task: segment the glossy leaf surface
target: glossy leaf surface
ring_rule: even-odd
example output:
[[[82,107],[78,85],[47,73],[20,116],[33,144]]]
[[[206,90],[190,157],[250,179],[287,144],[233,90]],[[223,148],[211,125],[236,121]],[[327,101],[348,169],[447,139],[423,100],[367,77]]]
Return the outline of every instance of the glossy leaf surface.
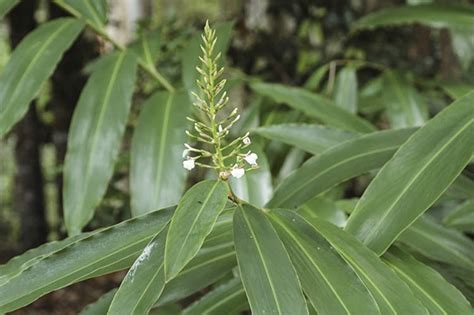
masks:
[[[399,129],[401,130],[384,131],[368,134],[333,147],[320,155],[312,158],[305,162],[305,164],[289,176],[276,188],[274,195],[267,205],[269,207],[278,207],[295,208],[303,204],[307,201],[339,183],[383,166],[392,156],[401,144],[405,142],[415,129]]]
[[[370,248],[380,255],[387,249],[394,240],[430,206],[434,203],[456,178],[471,159],[474,145],[474,113],[472,105],[474,101],[474,92],[471,92],[448,107],[415,133],[407,142],[402,145],[392,158],[381,170],[367,188],[349,219],[345,229],[353,234]]]
[[[285,210],[277,210],[270,213],[271,222],[277,231],[288,252],[298,274],[304,291],[319,315],[344,314],[379,314],[378,306],[368,290],[350,266],[316,230],[309,223],[296,213]]]
[[[234,239],[241,277],[249,302],[252,314],[308,314],[306,303],[301,290],[298,278],[286,251],[277,234],[261,210],[248,205],[244,205],[235,209],[234,220]]]
[[[83,29],[83,24],[75,19],[69,18],[60,18],[43,24],[27,35],[14,50],[7,63],[0,74],[0,137],[7,133],[13,126],[18,121],[26,114],[29,104],[38,94],[42,85],[52,73],[62,56]]]
[[[339,144],[345,141],[356,138],[359,134],[339,129],[313,124],[280,124],[261,127],[253,130],[255,133],[272,140],[280,141],[286,144],[296,147],[305,151],[316,155],[321,153],[327,149]]]
[[[361,132],[370,132],[376,129],[367,121],[355,115],[348,111],[337,106],[329,99],[316,93],[312,93],[300,88],[290,87],[278,84],[260,83],[252,83],[251,87],[255,92],[268,97],[278,103],[284,103],[295,109],[302,111],[308,116],[316,118],[329,125],[352,131]]]
[[[191,259],[195,256],[202,245],[206,237],[211,231],[219,215],[223,210],[226,204],[228,190],[224,182],[220,181],[208,180],[197,184],[187,191],[180,201],[170,224],[165,248],[164,269],[167,282],[178,274]]]
[[[168,92],[157,92],[143,104],[132,140],[130,178],[131,202],[133,215],[140,215],[161,208],[177,204],[183,192],[187,174],[182,165],[182,154],[187,137],[183,131],[187,126],[186,117],[190,111],[189,100],[185,92],[172,93]]]
[[[113,174],[114,165],[118,155],[122,138],[128,117],[135,80],[136,64],[135,56],[122,52],[108,55],[99,61],[82,92],[74,113],[68,137],[68,145],[64,169],[64,184],[63,188],[65,225],[70,235],[78,234],[93,216],[94,210],[101,200],[107,188],[108,183]]]

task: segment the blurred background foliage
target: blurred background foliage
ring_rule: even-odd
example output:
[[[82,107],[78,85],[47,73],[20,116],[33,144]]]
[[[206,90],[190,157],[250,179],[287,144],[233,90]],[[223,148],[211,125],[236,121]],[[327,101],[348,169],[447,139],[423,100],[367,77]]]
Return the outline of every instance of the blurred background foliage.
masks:
[[[267,100],[253,95],[240,81],[247,76],[258,77],[266,81],[305,87],[337,100],[338,88],[344,78],[356,75],[357,84],[349,96],[357,103],[360,112],[382,127],[389,123],[381,111],[384,102],[390,101],[383,97],[383,80],[389,80],[380,72],[389,68],[396,70],[393,75],[410,84],[419,98],[426,103],[431,114],[435,113],[451,100],[459,90],[474,85],[474,34],[460,30],[428,27],[419,23],[355,31],[353,25],[361,17],[378,10],[407,4],[438,3],[465,5],[470,1],[398,0],[320,0],[316,1],[300,0],[289,1],[283,0],[163,0],[129,1],[110,0],[109,33],[120,42],[130,42],[140,33],[146,30],[155,30],[158,41],[158,69],[174,82],[179,81],[183,50],[194,32],[201,29],[206,18],[215,24],[233,20],[234,28],[227,56],[227,76],[232,79],[231,103],[242,108],[260,108],[256,115],[249,110],[244,115],[249,126],[306,120],[299,113],[284,106],[276,107]],[[0,259],[4,261],[14,254],[49,240],[61,239],[65,234],[62,218],[62,172],[68,128],[77,98],[96,58],[111,47],[87,30],[69,51],[25,118],[6,138],[0,141]],[[88,229],[106,226],[130,217],[128,182],[130,141],[141,103],[150,92],[157,88],[156,82],[140,72],[134,103],[120,157],[106,195]],[[13,46],[37,24],[67,14],[46,0],[25,0],[0,23],[0,70],[4,65]],[[276,181],[285,176],[291,167],[305,159],[305,154],[277,142],[265,142],[265,146]],[[354,182],[349,191],[339,191],[349,197],[357,197],[368,183],[362,176]]]

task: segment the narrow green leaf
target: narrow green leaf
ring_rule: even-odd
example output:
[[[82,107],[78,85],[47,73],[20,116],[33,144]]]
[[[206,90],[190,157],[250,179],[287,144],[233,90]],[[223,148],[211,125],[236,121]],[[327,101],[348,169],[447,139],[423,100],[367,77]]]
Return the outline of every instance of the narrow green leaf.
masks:
[[[449,97],[450,97],[454,100],[456,100],[460,98],[473,90],[474,90],[474,85],[459,83],[448,83],[441,85],[441,87]]]
[[[202,41],[201,37],[201,33],[196,33],[190,40],[188,44],[183,51],[181,56],[182,64],[182,78],[185,88],[190,92],[198,92],[196,81],[199,75],[195,68],[199,63],[199,57],[201,54],[200,46]],[[215,26],[217,40],[214,50],[225,56],[230,40],[234,22],[227,22]],[[223,58],[222,56],[220,62],[223,63],[224,56]]]
[[[248,304],[246,298],[244,289],[239,278],[234,278],[228,282],[215,288],[199,300],[195,302],[185,309],[182,314],[185,315],[220,315],[224,314],[233,315],[237,315],[247,308]]]
[[[163,292],[156,305],[163,305],[180,300],[214,283],[228,274],[232,272],[232,270],[237,264],[233,242],[221,244],[217,246],[209,247],[204,246],[188,265],[173,279],[167,284]]]
[[[352,113],[357,113],[357,107],[358,84],[356,72],[356,68],[352,66],[346,66],[338,72],[336,79],[334,94],[334,101],[336,105],[347,110]]]
[[[365,120],[355,115],[344,109],[337,107],[331,100],[327,98],[300,88],[290,87],[278,84],[260,83],[251,83],[251,88],[256,92],[262,95],[266,96],[279,103],[285,103],[293,108],[303,112],[310,117],[314,117],[329,125],[352,131],[361,132],[370,132],[375,130],[375,127]]]
[[[356,29],[371,29],[379,27],[397,25],[418,23],[437,28],[449,28],[457,30],[470,30],[474,33],[474,10],[472,6],[463,6],[447,5],[436,3],[438,4],[432,4],[413,6],[402,6],[385,9],[372,13],[356,21],[353,26]]]
[[[0,313],[12,311],[30,303],[48,293],[76,282],[129,266],[153,236],[165,228],[173,213],[173,208],[160,210],[138,218],[126,221],[116,225],[91,234],[87,237],[69,245],[51,255],[37,260],[27,268],[4,284],[0,286]],[[121,260],[127,263],[120,264]]]
[[[420,262],[404,251],[396,247],[392,247],[383,257],[385,261],[399,276],[403,280],[407,283],[412,290],[414,294],[429,310],[430,314],[472,314],[473,310],[464,296],[451,284],[447,281],[438,273],[426,265]]]
[[[47,23],[43,24],[26,36],[15,49],[0,75],[0,137],[9,131],[15,123],[21,119],[27,111],[30,103],[37,95],[42,85],[52,73],[64,53],[83,29],[83,24],[75,19],[69,18],[60,18]]]
[[[296,213],[284,210],[272,211],[269,216],[280,237],[289,253],[290,257],[301,280],[302,288],[319,315],[346,314],[379,314],[379,310],[375,300],[353,270],[339,255],[333,248],[312,226]]]
[[[227,188],[225,183],[221,181],[207,180],[194,185],[189,191],[187,191],[179,203],[176,211],[171,221],[166,242],[164,258],[164,269],[167,282],[176,276],[197,253],[201,247],[206,237],[211,231],[219,215],[223,210],[226,204],[227,196]]]
[[[160,52],[161,40],[161,35],[160,30],[150,31],[142,32],[137,40],[133,43],[129,45],[128,49],[138,57],[140,63],[151,69],[154,69],[156,60]]]
[[[384,75],[384,86],[383,99],[390,124],[392,128],[399,128],[420,126],[424,124],[428,117],[428,113],[426,105],[414,87],[404,80],[401,75],[391,71],[386,71]]]
[[[313,73],[307,80],[304,84],[304,88],[310,90],[317,90],[319,87],[321,82],[325,76],[329,69],[329,64],[326,64],[320,67],[315,71]]]
[[[474,199],[463,202],[464,203],[455,209],[444,219],[444,223],[448,226],[453,227],[462,231],[474,233]]]
[[[0,0],[0,19],[4,19],[2,18],[15,6],[21,1],[18,0]]]
[[[283,142],[284,143],[301,149],[305,151],[316,155],[342,142],[356,138],[359,134],[339,129],[313,124],[296,124],[286,124],[272,125],[255,129],[252,131],[258,134],[269,139]]]
[[[339,227],[344,227],[347,220],[347,216],[345,212],[333,201],[326,198],[322,196],[318,196],[310,200],[301,206],[297,210],[298,214],[304,218],[307,221],[311,223],[313,218],[319,218],[327,221]]]
[[[107,21],[107,0],[83,0],[79,1],[75,0],[54,0],[73,14],[77,17],[99,29],[104,29]]]
[[[447,192],[449,195],[459,199],[474,199],[474,180],[470,179],[468,176],[461,174],[461,175],[457,177],[455,181],[452,184]]]
[[[413,296],[413,293],[407,285],[385,264],[381,260],[377,255],[365,246],[357,239],[348,233],[325,221],[315,219],[312,223],[313,227],[331,244],[352,267],[373,295],[380,309],[380,314],[429,314],[420,301]]]
[[[88,305],[78,314],[80,315],[103,315],[107,314],[107,312],[117,290],[118,289],[113,289],[103,295],[96,301],[95,302]]]
[[[389,247],[392,242],[430,206],[434,203],[456,178],[471,159],[474,145],[474,112],[472,106],[474,99],[474,92],[471,92],[448,107],[431,120],[404,143],[391,159],[381,170],[366,190],[350,217],[346,226],[346,230],[354,235],[370,248],[380,255]]]
[[[82,92],[74,113],[68,137],[68,146],[64,169],[64,212],[66,228],[71,235],[78,234],[93,216],[94,210],[104,195],[109,181],[113,174],[114,163],[118,155],[122,136],[124,132],[130,108],[135,79],[136,65],[136,56],[123,52],[110,54],[100,61]]]
[[[298,278],[286,251],[277,234],[261,210],[246,204],[237,208],[234,215],[234,238],[241,278],[247,295],[252,313],[256,315],[267,314],[308,314],[306,303],[301,290]]]
[[[458,232],[454,230],[446,228],[430,219],[426,216],[421,217],[397,239],[423,255],[431,259],[439,261],[469,270],[473,280],[474,278],[474,245],[472,241]]]
[[[273,193],[271,172],[264,152],[258,145],[253,145],[247,149],[258,154],[258,162],[259,168],[246,173],[245,176],[239,179],[230,178],[229,182],[233,192],[237,197],[254,205],[260,207],[270,200]]]
[[[312,198],[324,192],[337,184],[375,169],[382,167],[392,156],[401,144],[405,142],[414,131],[416,129],[402,129],[398,130],[382,131],[362,136],[358,138],[340,144],[329,149],[318,156],[311,158],[301,167],[285,179],[276,189],[273,197],[267,205],[272,208],[279,207],[296,208]]]
[[[167,229],[164,229],[150,241],[141,254],[134,263],[123,280],[113,299],[107,314],[115,315],[124,314],[122,315],[147,314],[148,313],[164,289],[165,283],[163,265],[164,248],[166,239]]]
[[[186,117],[190,111],[190,106],[187,94],[183,92],[172,93],[164,91],[156,93],[144,103],[134,133],[132,140],[130,175],[130,185],[132,214],[139,215],[161,208],[177,204],[183,192],[187,174],[182,165],[182,154],[186,137],[184,131],[187,125]]]

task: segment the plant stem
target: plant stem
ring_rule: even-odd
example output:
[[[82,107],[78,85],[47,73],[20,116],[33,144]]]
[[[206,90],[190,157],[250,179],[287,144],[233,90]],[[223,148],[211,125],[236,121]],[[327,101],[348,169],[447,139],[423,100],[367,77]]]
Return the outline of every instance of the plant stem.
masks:
[[[143,62],[139,60],[139,65],[156,80],[167,90],[170,92],[176,91],[169,81],[158,71],[154,65],[148,65]],[[125,51],[126,47],[119,43],[109,36],[105,30],[93,24],[86,20],[86,24],[93,30],[105,40],[109,42],[117,49],[121,51]],[[80,13],[68,5],[64,3],[59,1],[55,1],[56,5],[57,5],[75,17],[79,19],[84,20]]]

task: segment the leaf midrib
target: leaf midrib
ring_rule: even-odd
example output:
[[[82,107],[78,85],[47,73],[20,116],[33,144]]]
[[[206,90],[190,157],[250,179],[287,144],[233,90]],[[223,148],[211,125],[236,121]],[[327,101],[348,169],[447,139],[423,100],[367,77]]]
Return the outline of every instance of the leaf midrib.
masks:
[[[394,264],[389,261],[387,261],[387,263],[409,282],[411,283],[429,299],[432,303],[436,305],[437,308],[445,314],[447,315],[448,314],[444,309],[436,300],[432,298],[430,294],[420,286],[419,286],[417,282],[407,274],[404,272]]]
[[[327,284],[342,306],[345,310],[347,314],[351,314],[351,313],[338,293],[327,278],[323,273],[318,265],[304,247],[300,243],[298,239],[280,220],[281,219],[276,218],[275,222],[276,221],[287,233],[295,242],[298,246],[309,259]]]
[[[467,129],[474,120],[474,119],[471,119],[454,134],[435,154],[431,156],[427,163],[425,163],[419,172],[415,173],[415,175],[407,184],[393,202],[391,206],[385,211],[383,215],[371,228],[369,232],[365,238],[366,242],[370,243],[371,239],[374,234],[379,228],[382,223],[392,210],[402,198],[405,194],[411,187],[416,180],[424,173],[428,166],[433,163],[442,152],[466,129]],[[402,230],[395,238],[403,232]],[[411,221],[412,223],[416,218]],[[383,172],[383,168],[380,173]],[[355,212],[358,207],[356,207]]]
[[[248,220],[243,209],[241,209],[242,217],[244,220],[252,236],[251,238],[255,245],[261,260],[265,273],[266,273],[268,282],[270,286],[273,297],[276,303],[275,304],[277,308],[278,312],[278,314],[283,314],[280,307],[275,288],[271,279],[269,271],[259,244],[258,244],[256,236],[254,231],[253,230],[249,220]]]
[[[327,168],[323,171],[319,173],[315,176],[309,179],[300,185],[291,193],[287,193],[285,198],[278,202],[279,205],[281,205],[303,189],[312,182],[316,181],[320,177],[341,165],[352,161],[358,159],[358,158],[381,153],[381,152],[390,151],[399,147],[399,145],[395,145],[397,146],[385,147],[386,148],[371,151],[362,153],[357,155],[353,155],[349,158],[343,160]],[[322,157],[319,155],[318,159]]]

